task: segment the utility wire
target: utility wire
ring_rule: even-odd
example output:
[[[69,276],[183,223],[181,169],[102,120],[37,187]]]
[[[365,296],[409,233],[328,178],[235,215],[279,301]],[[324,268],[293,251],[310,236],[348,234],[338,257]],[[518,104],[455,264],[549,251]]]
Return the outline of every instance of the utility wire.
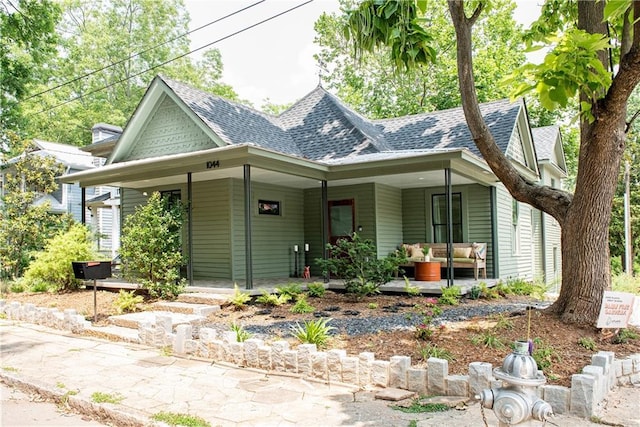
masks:
[[[261,3],[265,2],[267,0],[262,0],[235,11],[215,20],[168,40],[131,55],[127,57],[98,69],[94,70],[53,87],[37,93],[26,98],[23,101],[29,100],[73,83],[77,81],[125,62],[129,60],[179,39],[184,37],[192,33],[224,20],[230,17],[256,6]]]
[[[127,77],[114,82],[102,87],[81,95],[79,95],[71,99],[55,105],[49,108],[40,111],[35,114],[39,114],[47,112],[92,94],[99,92],[115,85],[121,83],[167,64],[210,46],[219,42],[227,39],[281,16],[291,12],[314,1],[315,0],[307,0],[307,1],[270,17],[230,34],[193,50],[156,65]]]

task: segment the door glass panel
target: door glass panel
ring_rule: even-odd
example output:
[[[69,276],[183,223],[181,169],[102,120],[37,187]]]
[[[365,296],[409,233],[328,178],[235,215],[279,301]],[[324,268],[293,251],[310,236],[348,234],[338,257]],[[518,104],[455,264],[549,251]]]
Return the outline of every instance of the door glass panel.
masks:
[[[341,237],[350,237],[354,231],[355,228],[354,223],[354,217],[353,200],[341,200],[337,201],[329,201],[330,225],[330,240],[333,242]]]
[[[351,212],[351,206],[331,206],[331,228],[333,236],[347,236],[352,234],[353,230],[353,224]]]

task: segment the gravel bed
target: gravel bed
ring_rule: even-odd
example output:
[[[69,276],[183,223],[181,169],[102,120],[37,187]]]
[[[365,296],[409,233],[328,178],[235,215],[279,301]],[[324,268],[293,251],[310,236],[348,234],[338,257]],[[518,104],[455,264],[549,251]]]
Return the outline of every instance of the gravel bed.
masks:
[[[330,333],[331,335],[340,334],[354,336],[401,329],[411,329],[419,323],[421,317],[414,313],[402,313],[383,316],[365,317],[361,315],[357,315],[347,318],[332,319],[328,324],[334,328]],[[468,320],[475,317],[484,317],[494,314],[523,312],[528,307],[539,309],[546,308],[550,303],[541,302],[536,304],[526,303],[502,303],[475,305],[467,305],[463,303],[461,305],[445,309],[440,316],[435,317],[433,322],[437,325]],[[291,328],[301,322],[291,321],[274,321],[267,325],[259,325],[251,324],[251,319],[247,319],[243,325],[244,329],[252,334],[254,338],[267,339],[276,336],[284,338],[292,336]],[[221,331],[229,331],[228,325],[214,324],[209,324],[206,326]]]

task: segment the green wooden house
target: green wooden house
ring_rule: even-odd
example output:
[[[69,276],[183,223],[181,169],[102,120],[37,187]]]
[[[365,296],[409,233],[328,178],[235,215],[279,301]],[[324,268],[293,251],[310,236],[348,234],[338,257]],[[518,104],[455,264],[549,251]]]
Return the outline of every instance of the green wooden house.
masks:
[[[370,120],[355,112],[320,86],[278,116],[266,114],[158,75],[153,81],[103,167],[66,176],[65,180],[82,186],[111,185],[121,188],[122,219],[126,217],[154,191],[189,202],[188,222],[185,226],[185,250],[189,255],[188,275],[191,280],[231,280],[251,286],[253,279],[285,278],[301,274],[303,265],[310,265],[313,276],[321,274],[313,260],[323,256],[325,244],[356,231],[375,242],[379,256],[385,256],[403,243],[445,242],[450,228],[454,242],[487,242],[487,277],[555,280],[560,274],[559,228],[552,218],[513,199],[489,168],[472,141],[461,108],[382,120]],[[566,171],[558,127],[531,130],[524,102],[503,100],[480,105],[482,112],[498,144],[526,179],[560,187]],[[471,271],[455,270],[455,277],[473,277]],[[453,220],[447,225],[447,211]]]

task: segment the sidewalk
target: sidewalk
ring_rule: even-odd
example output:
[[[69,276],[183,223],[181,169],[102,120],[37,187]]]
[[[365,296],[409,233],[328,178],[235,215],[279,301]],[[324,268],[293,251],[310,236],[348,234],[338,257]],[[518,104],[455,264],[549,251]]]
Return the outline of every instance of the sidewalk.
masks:
[[[205,419],[213,426],[407,426],[414,419],[418,426],[468,427],[484,425],[478,403],[473,403],[465,410],[452,410],[442,413],[407,414],[390,408],[388,402],[373,399],[375,393],[340,384],[325,384],[290,376],[184,358],[163,355],[161,350],[138,345],[119,343],[84,337],[25,323],[0,320],[0,380],[10,385],[58,397],[66,396],[70,405],[85,414],[97,416],[116,425],[137,426],[154,425],[151,416],[162,411],[193,415]],[[600,419],[613,425],[640,426],[640,414],[636,411],[640,398],[640,388],[622,388],[613,393]],[[599,426],[580,418],[557,416],[548,425],[571,426]],[[92,403],[92,395],[95,391],[122,397],[121,404]],[[485,410],[488,425],[497,426],[497,420],[491,411]]]

